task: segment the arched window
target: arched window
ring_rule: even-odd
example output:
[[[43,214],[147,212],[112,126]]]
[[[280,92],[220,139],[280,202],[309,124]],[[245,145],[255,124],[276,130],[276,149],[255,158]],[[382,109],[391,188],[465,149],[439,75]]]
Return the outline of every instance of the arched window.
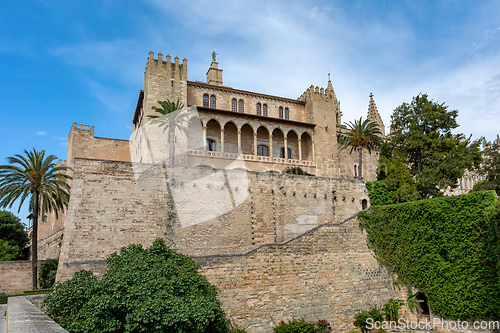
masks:
[[[261,104],[259,103],[257,103],[256,108],[256,114],[260,116],[261,114]]]
[[[208,109],[209,105],[209,96],[206,94],[204,94],[203,97],[203,107],[207,107]]]
[[[282,119],[283,119],[283,108],[281,107],[279,107],[279,118]]]
[[[287,119],[289,119],[289,109],[287,108],[285,108],[284,118]]]
[[[238,112],[243,113],[244,113],[244,102],[241,98],[238,102]]]
[[[367,208],[367,206],[368,204],[366,199],[363,199],[362,202],[362,210],[368,209]]]
[[[354,177],[358,177],[358,168],[357,164],[354,164]]]
[[[211,139],[207,139],[206,142],[207,146],[207,150],[210,151],[216,151],[216,141]]]
[[[237,100],[233,98],[232,101],[232,110],[233,112],[237,112]]]
[[[280,151],[280,156],[281,158],[285,158],[285,152],[284,148],[281,148]],[[289,148],[288,149],[287,147],[288,157],[286,158],[291,159],[291,149]]]
[[[260,156],[269,156],[269,148],[265,145],[258,145],[257,150],[257,155]]]
[[[267,117],[268,116],[267,105],[268,104],[264,104],[263,107],[263,116]]]
[[[213,95],[211,95],[210,98],[210,108],[216,108],[216,97]]]

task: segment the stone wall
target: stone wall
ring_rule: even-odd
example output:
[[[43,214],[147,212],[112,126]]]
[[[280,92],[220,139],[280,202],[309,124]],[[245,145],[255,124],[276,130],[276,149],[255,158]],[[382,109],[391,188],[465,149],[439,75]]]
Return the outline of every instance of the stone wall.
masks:
[[[38,245],[38,259],[42,260],[51,259],[55,259],[59,258],[60,250],[62,243],[63,236],[64,232],[64,228],[56,232],[43,239],[39,240]]]
[[[362,182],[326,178],[250,172],[242,170],[215,170],[208,168],[184,168],[166,169],[162,166],[76,158],[74,162],[74,175],[61,250],[58,274],[58,280],[65,280],[73,275],[72,262],[104,259],[110,254],[131,243],[139,243],[148,246],[158,237],[164,238],[168,246],[187,255],[223,254],[242,253],[264,243],[283,242],[323,223],[342,220],[361,210],[361,202],[368,199]]]
[[[351,218],[339,223],[329,223],[318,227],[296,238],[281,244],[266,245],[242,255],[225,255],[198,257],[194,258],[201,266],[200,273],[219,289],[219,297],[227,314],[236,323],[248,328],[248,332],[272,332],[273,322],[295,318],[304,318],[308,320],[326,319],[335,326],[335,331],[348,331],[356,328],[352,324],[354,313],[358,310],[384,304],[390,298],[396,298],[392,285],[392,281],[385,270],[381,268],[367,246],[365,233],[360,230],[357,218]]]
[[[18,261],[0,261],[0,292],[4,292],[10,295],[22,293],[26,290],[32,290],[32,262],[28,260],[20,260]],[[38,261],[38,269],[43,262],[44,261]]]

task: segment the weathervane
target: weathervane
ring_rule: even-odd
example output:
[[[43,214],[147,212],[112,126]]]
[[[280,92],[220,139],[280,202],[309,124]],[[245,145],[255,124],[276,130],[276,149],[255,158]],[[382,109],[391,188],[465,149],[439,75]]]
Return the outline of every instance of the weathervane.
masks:
[[[214,63],[216,60],[216,56],[218,55],[214,50],[212,53],[212,59]]]
[[[328,76],[330,82],[330,73],[328,73]]]

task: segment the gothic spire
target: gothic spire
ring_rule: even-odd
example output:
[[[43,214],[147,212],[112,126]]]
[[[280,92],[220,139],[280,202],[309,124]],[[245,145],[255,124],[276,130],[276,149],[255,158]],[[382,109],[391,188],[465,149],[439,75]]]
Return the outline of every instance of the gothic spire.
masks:
[[[368,109],[367,119],[371,121],[376,122],[379,126],[382,133],[385,137],[385,129],[384,124],[380,115],[378,112],[377,107],[373,98],[373,94],[371,92],[369,96],[370,98]]]

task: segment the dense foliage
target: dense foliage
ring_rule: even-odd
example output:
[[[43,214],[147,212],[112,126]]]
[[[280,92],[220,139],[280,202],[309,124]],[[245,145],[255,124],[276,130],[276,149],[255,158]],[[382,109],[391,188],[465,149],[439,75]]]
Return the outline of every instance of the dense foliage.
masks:
[[[373,206],[368,210],[359,213],[361,227],[367,230],[369,245],[373,250],[378,260],[406,286],[418,288],[427,296],[429,307],[440,316],[464,319],[500,317],[500,215],[499,202],[493,190],[449,197],[440,198],[383,206]]]
[[[317,322],[307,321],[303,318],[299,320],[289,320],[288,322],[282,321],[275,327],[274,326],[273,332],[278,333],[327,333],[332,331],[332,328],[329,323],[325,320],[318,320]]]
[[[22,259],[26,256],[22,251],[28,242],[29,238],[24,226],[18,217],[7,211],[0,211],[0,261]]]
[[[58,259],[48,259],[40,266],[39,279],[40,287],[44,289],[51,288],[52,288],[55,282],[58,264]]]
[[[303,168],[297,167],[288,167],[282,171],[282,173],[287,174],[301,175],[310,176],[314,176],[314,175],[307,172],[302,169]]]
[[[442,196],[442,189],[451,188],[456,188],[458,179],[462,177],[465,171],[477,169],[481,161],[481,153],[479,149],[479,142],[472,142],[462,134],[452,134],[452,130],[459,126],[456,120],[458,114],[457,110],[448,110],[447,106],[430,100],[426,94],[421,94],[413,98],[412,103],[404,103],[395,109],[391,117],[391,132],[387,149],[381,155],[380,161],[384,166],[379,175],[379,180],[386,180],[389,189],[396,192],[395,199],[399,202]]]
[[[483,151],[484,159],[480,171],[480,173],[486,177],[486,179],[482,181],[475,184],[473,190],[475,191],[494,190],[496,194],[500,196],[500,138],[496,137],[498,138],[491,143],[483,143]]]
[[[48,314],[69,332],[203,332],[207,333],[228,332],[229,327],[220,303],[216,298],[217,290],[201,275],[197,272],[197,266],[193,260],[166,247],[163,240],[157,239],[150,248],[145,249],[140,245],[132,245],[122,248],[119,254],[114,253],[107,260],[107,271],[100,281],[89,272],[84,270],[76,273],[73,278],[55,286],[54,290],[44,302]]]
[[[388,190],[387,184],[383,181],[375,181],[373,182],[367,182],[365,183],[371,205],[386,205],[394,203],[393,198],[394,193]]]

